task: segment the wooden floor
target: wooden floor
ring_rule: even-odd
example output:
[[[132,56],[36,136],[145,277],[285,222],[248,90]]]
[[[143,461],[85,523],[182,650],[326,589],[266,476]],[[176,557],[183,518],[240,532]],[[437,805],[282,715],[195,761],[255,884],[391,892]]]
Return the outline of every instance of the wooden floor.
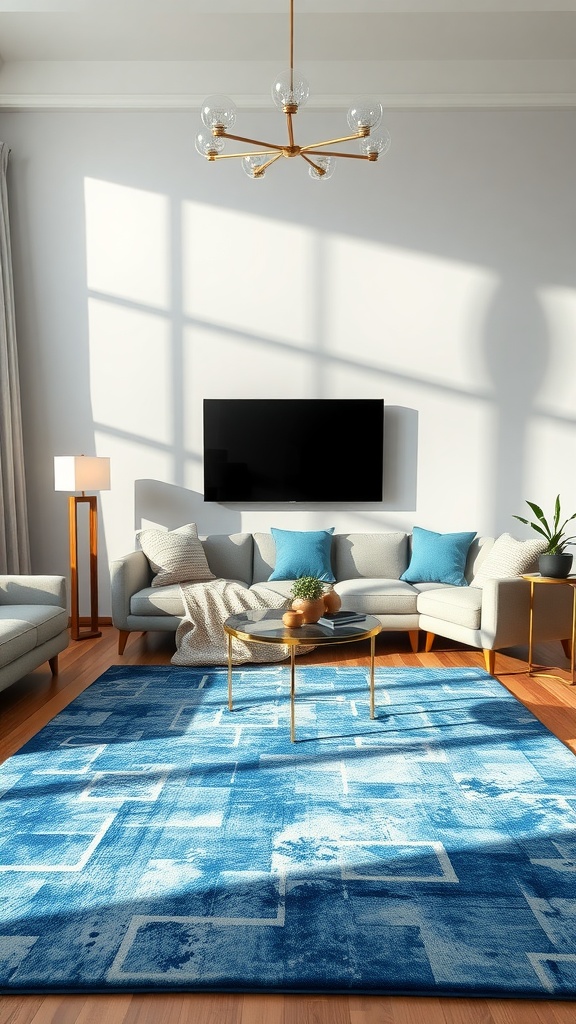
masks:
[[[0,1024],[192,1024],[576,1024],[576,1002],[406,997],[207,994],[139,995],[86,996],[0,996]],[[168,664],[174,649],[172,637],[131,635],[123,658],[116,654],[116,630],[104,626],[102,639],[73,642],[60,657],[60,675],[53,681],[46,665],[0,693],[0,762],[12,754],[112,664]],[[524,650],[512,651],[496,656],[496,673],[500,681],[576,754],[576,687],[569,686],[568,664],[558,643],[537,648],[535,654],[545,672],[560,675],[527,676]],[[430,654],[411,654],[405,634],[383,634],[377,639],[376,660],[377,665],[447,667],[484,666],[480,652],[444,646],[439,639]],[[368,664],[366,644],[319,649],[298,660],[300,664],[336,661],[342,664]]]

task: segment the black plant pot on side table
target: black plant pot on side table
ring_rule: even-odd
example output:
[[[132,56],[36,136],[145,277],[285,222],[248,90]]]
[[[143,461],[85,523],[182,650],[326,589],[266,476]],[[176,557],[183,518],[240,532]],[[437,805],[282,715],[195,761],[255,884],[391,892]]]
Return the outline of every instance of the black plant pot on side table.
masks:
[[[564,579],[568,577],[572,567],[573,557],[572,553],[562,552],[556,553],[545,553],[539,556],[538,565],[540,573],[544,577],[559,579]]]

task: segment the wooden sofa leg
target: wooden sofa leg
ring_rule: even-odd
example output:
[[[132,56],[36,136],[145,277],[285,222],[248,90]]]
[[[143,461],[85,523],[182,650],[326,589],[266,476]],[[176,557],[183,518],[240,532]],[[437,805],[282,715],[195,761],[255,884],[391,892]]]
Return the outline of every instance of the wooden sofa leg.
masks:
[[[128,638],[130,634],[130,631],[124,630],[119,630],[118,645],[118,654],[123,655]]]
[[[425,642],[425,652],[428,653],[431,651],[435,638],[435,634],[427,632]]]
[[[420,630],[415,630],[413,631],[409,631],[409,638],[411,649],[413,653],[418,653]]]
[[[49,659],[49,665],[53,676],[58,675],[58,655],[56,655]]]
[[[489,674],[494,675],[495,671],[495,650],[483,649],[484,661],[486,670]]]
[[[562,647],[566,657],[570,662],[572,652],[571,639],[567,638],[561,640]]]

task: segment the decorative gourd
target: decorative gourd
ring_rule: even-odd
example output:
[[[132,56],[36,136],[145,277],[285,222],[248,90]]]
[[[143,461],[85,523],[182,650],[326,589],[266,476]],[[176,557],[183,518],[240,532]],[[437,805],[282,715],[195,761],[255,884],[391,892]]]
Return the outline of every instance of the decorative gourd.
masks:
[[[300,610],[290,609],[283,614],[282,621],[287,628],[297,628],[303,624],[304,620],[303,614]]]
[[[334,614],[340,610],[342,603],[340,596],[335,590],[331,588],[323,596],[325,611],[330,614]]]

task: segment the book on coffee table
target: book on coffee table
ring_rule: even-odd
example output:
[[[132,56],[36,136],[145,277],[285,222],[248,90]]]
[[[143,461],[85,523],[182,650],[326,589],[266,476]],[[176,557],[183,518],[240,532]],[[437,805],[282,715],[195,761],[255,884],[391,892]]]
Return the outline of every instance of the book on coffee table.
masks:
[[[342,609],[334,613],[325,613],[318,621],[319,624],[333,629],[342,626],[365,622],[366,616],[362,613]]]

